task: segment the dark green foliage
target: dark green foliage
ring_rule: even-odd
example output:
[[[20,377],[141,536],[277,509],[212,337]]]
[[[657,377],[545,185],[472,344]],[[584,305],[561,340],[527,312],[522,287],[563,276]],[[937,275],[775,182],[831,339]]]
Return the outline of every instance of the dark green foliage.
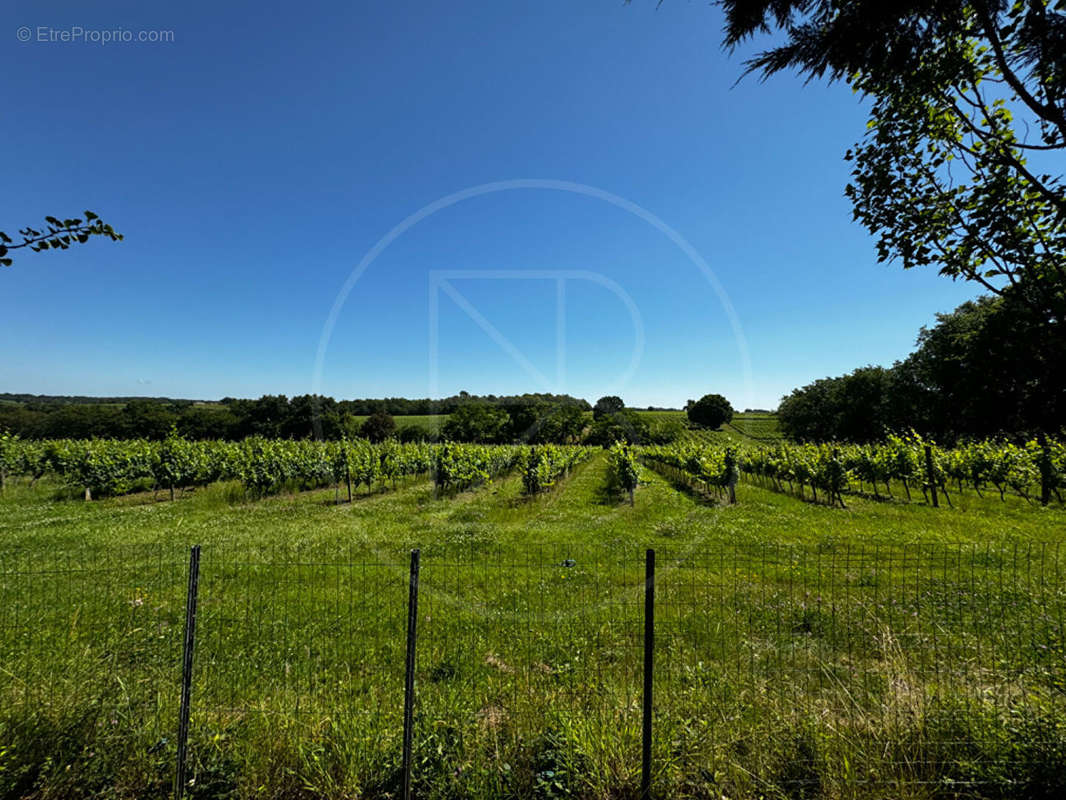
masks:
[[[537,440],[542,443],[571,443],[579,441],[586,425],[585,412],[579,407],[572,405],[562,405],[554,408],[543,419]]]
[[[257,400],[226,398],[216,403],[160,398],[117,397],[113,398],[64,397],[0,394],[0,413],[0,427],[24,438],[135,438],[162,439],[173,425],[184,437],[193,440],[220,439],[239,440],[253,435],[269,438],[338,440],[362,435],[360,420],[354,419],[371,406],[370,414],[396,415],[396,409],[418,408],[421,402],[396,399],[377,401],[339,401],[320,395],[265,395]],[[571,443],[579,441],[586,424],[587,402],[566,396],[526,395],[513,398],[493,397],[491,402],[476,402],[468,396],[452,411],[469,406],[489,407],[506,417],[505,428],[494,441],[545,443]],[[441,427],[422,421],[421,425],[407,425],[407,432],[395,434],[405,441],[437,441]],[[456,428],[451,433],[465,436]]]
[[[439,437],[437,431],[418,425],[406,425],[397,429],[396,433],[396,437],[399,441],[404,443],[427,442],[433,442],[437,441]]]
[[[621,411],[626,407],[623,401],[620,397],[614,396],[604,396],[597,401],[593,408],[593,416],[594,420],[598,420],[607,415],[613,414]]]
[[[797,441],[839,441],[866,442],[881,439],[892,421],[890,387],[892,383],[892,370],[869,365],[837,378],[824,378],[795,391],[781,400],[778,412],[779,425],[786,436]]]
[[[698,401],[689,405],[687,409],[687,415],[690,422],[711,428],[717,428],[732,420],[734,411],[727,399],[719,394],[706,394]]]
[[[605,415],[593,423],[585,437],[584,443],[592,445],[607,447],[617,442],[624,442],[628,444],[641,444],[647,441],[649,433],[649,423],[637,412],[631,409],[626,409]]]
[[[915,352],[891,368],[868,366],[839,377],[822,379],[796,390],[782,400],[779,410],[780,427],[787,437],[800,441],[837,441],[868,442],[882,439],[886,431],[912,429],[946,443],[964,437],[1058,431],[1066,420],[1066,374],[1059,365],[1066,363],[1066,323],[1048,324],[1010,292],[1004,297],[985,297],[966,302],[951,313],[938,315],[936,325],[921,330]]]
[[[567,395],[541,394],[527,394],[511,396],[486,395],[482,396],[462,392],[458,395],[436,400],[428,398],[415,399],[401,398],[339,400],[338,407],[341,413],[357,416],[366,416],[382,410],[394,416],[450,415],[462,405],[470,403],[504,406],[519,404],[525,405],[544,404],[551,406],[572,406],[587,412],[590,408],[587,401]]]
[[[376,412],[368,417],[363,423],[360,430],[362,436],[372,442],[379,443],[392,436],[396,428],[395,422],[392,416],[385,412]]]
[[[574,442],[579,439],[585,426],[585,412],[578,406],[567,404],[554,405],[541,401],[505,403],[499,407],[508,414],[509,420],[506,433],[506,441],[521,443],[552,443],[561,444]]]
[[[503,409],[485,404],[472,404],[461,405],[449,418],[442,430],[443,437],[453,441],[479,443],[496,443],[505,440],[510,419],[507,413]]]

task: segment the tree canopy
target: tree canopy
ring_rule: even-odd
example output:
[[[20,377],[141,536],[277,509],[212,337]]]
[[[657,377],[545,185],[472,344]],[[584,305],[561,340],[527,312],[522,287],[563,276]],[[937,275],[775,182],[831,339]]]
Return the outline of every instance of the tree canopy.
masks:
[[[824,378],[794,391],[781,402],[778,412],[782,431],[790,438],[809,441],[836,440],[864,442],[882,439],[887,431],[913,429],[947,444],[960,438],[1059,431],[1066,416],[1066,342],[1061,325],[1048,328],[1038,313],[1009,293],[1002,297],[985,296],[962,304],[951,313],[937,315],[936,325],[920,330],[915,351],[889,368],[867,366],[838,377]]]
[[[598,399],[593,407],[593,418],[597,420],[606,415],[617,413],[625,409],[624,401],[619,396],[605,396]]]
[[[995,295],[1011,290],[1013,303],[1026,305],[1051,323],[1066,319],[1066,203],[1062,175],[1062,151],[1066,146],[1066,13],[1044,0],[1006,3],[995,0],[920,0],[903,3],[859,0],[721,0],[726,14],[725,44],[731,48],[760,33],[782,33],[785,41],[749,59],[747,69],[764,77],[792,68],[812,79],[842,80],[873,101],[865,137],[845,155],[855,165],[846,191],[857,219],[877,238],[879,260],[897,260],[906,268],[935,265],[943,275],[974,281]]]
[[[717,428],[733,419],[734,410],[727,399],[721,394],[707,394],[694,403],[690,403],[687,409],[687,415],[690,422],[713,428]]]

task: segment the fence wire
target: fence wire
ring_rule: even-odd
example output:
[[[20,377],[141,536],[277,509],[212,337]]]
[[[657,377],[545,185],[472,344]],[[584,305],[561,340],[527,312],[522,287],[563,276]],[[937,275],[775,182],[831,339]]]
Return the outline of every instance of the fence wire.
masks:
[[[758,543],[657,550],[652,787],[653,797],[778,796],[1023,796],[1062,784],[1066,773],[1066,586],[1057,547],[1040,545],[778,545]],[[640,786],[645,582],[643,550],[635,546],[480,544],[436,544],[422,549],[416,658],[413,769],[414,796],[635,796]],[[203,547],[192,695],[193,780],[201,779],[223,755],[238,775],[271,776],[271,759],[293,759],[285,767],[325,793],[396,796],[399,784],[408,590],[408,547],[349,544],[291,545],[266,549],[232,545]],[[11,550],[0,554],[0,735],[21,742],[70,734],[69,720],[83,720],[85,740],[170,769],[177,721],[188,551],[174,546]]]

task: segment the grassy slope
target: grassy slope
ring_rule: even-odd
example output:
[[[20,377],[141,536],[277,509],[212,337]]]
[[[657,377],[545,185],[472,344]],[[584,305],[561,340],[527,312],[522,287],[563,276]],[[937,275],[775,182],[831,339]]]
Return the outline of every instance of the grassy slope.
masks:
[[[184,582],[183,546],[205,544],[198,697],[203,707],[245,710],[193,716],[194,753],[200,773],[240,787],[271,786],[262,796],[298,796],[304,783],[325,797],[383,794],[395,766],[405,589],[404,548],[418,544],[425,552],[418,743],[424,796],[534,794],[538,774],[550,767],[585,797],[632,792],[639,762],[639,637],[641,554],[647,545],[661,550],[661,669],[656,752],[662,796],[779,795],[792,773],[835,785],[844,762],[895,773],[878,760],[906,740],[908,760],[922,753],[906,720],[889,723],[857,711],[872,679],[881,714],[903,701],[884,686],[907,685],[912,696],[924,684],[877,641],[795,633],[795,626],[830,625],[821,602],[843,587],[855,593],[833,613],[849,614],[863,592],[918,600],[921,575],[892,566],[905,544],[985,543],[1012,548],[1057,544],[1066,528],[1066,512],[964,497],[955,510],[854,499],[850,511],[826,508],[744,484],[737,507],[720,507],[678,491],[647,470],[634,508],[602,497],[606,460],[598,453],[555,491],[534,500],[522,499],[517,475],[453,498],[439,498],[425,481],[337,506],[330,490],[246,502],[230,487],[210,487],[172,503],[134,497],[96,502],[54,501],[48,488],[17,486],[0,500],[0,532],[6,547],[0,565],[102,567],[101,573],[28,576],[0,582],[0,623],[55,613],[54,621],[37,626],[27,655],[5,659],[0,726],[18,746],[0,757],[0,784],[6,765],[47,751],[60,765],[46,768],[41,797],[99,793],[99,784],[141,787],[166,780],[165,748],[154,762],[144,754],[162,736],[172,737],[172,690],[156,717],[141,718],[133,701],[146,674],[172,689]],[[30,707],[38,725],[67,723],[101,686],[117,690],[127,712],[115,717],[121,741],[102,740],[97,729],[79,731],[87,749],[57,756],[40,736],[22,741],[5,726]],[[944,623],[939,641],[901,640],[896,647],[937,663],[969,665],[962,642],[942,653],[950,624]],[[836,715],[833,735],[806,742],[794,712],[824,704]],[[47,703],[22,695],[17,679],[48,671],[69,689]],[[1004,627],[986,633],[984,658],[1010,653],[1006,605],[992,614]],[[153,543],[168,550],[157,572],[126,570]],[[965,585],[977,592],[985,579],[1004,598],[1002,560]],[[704,562],[699,571],[670,569],[671,550]],[[290,717],[248,713],[249,707],[284,711],[301,703],[314,714]],[[748,566],[723,568],[716,559],[740,552]],[[296,558],[302,566],[270,567],[282,558]],[[110,767],[88,754],[98,751],[116,759]],[[799,561],[779,544],[800,544]],[[915,614],[941,613],[927,601]],[[923,578],[936,592],[939,573]],[[803,755],[814,746],[819,764]],[[885,684],[888,668],[902,671]]]

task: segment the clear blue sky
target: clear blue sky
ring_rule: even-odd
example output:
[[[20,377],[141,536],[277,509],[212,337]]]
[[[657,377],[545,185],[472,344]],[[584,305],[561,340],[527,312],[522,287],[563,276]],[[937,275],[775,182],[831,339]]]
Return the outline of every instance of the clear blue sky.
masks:
[[[16,2],[4,6],[0,64],[6,108],[0,230],[93,209],[126,235],[120,244],[95,241],[66,252],[20,255],[0,276],[0,391],[211,398],[318,391],[340,397],[564,391],[593,400],[611,390],[633,405],[677,405],[709,391],[723,392],[737,407],[770,407],[797,385],[869,363],[888,364],[910,352],[919,327],[976,293],[935,274],[876,264],[873,239],[851,219],[843,152],[865,130],[863,105],[845,86],[806,85],[794,76],[737,82],[743,55],[722,52],[720,11],[702,2],[595,0],[245,3]],[[523,178],[593,186],[584,194],[549,188],[513,188],[458,200],[404,229],[357,277],[352,271],[392,229],[437,200],[475,186]],[[78,26],[87,31],[173,30],[171,43],[37,41],[41,27],[61,32]],[[354,281],[321,353],[324,332],[343,286]],[[689,256],[694,252],[712,270],[723,294]],[[17,41],[19,26],[31,28],[31,42]]]

